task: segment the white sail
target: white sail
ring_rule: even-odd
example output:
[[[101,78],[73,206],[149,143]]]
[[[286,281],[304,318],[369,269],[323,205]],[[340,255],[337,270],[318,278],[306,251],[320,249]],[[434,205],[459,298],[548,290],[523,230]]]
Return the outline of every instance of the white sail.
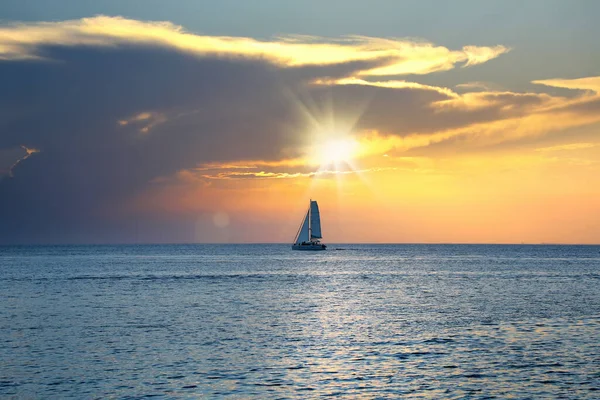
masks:
[[[295,242],[297,244],[303,242],[308,242],[309,240],[309,218],[310,210],[308,210],[301,226],[296,237]]]
[[[310,225],[311,235],[310,239],[321,239],[322,237],[320,215],[318,206],[317,201],[311,201],[310,206]]]

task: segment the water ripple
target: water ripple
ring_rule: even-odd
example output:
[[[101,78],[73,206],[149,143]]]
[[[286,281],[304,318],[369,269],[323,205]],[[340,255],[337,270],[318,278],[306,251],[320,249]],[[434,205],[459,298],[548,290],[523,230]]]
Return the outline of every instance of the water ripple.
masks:
[[[182,397],[285,398],[330,397],[353,398],[553,398],[596,399],[600,389],[600,310],[598,246],[396,246],[354,245],[320,255],[293,255],[287,246],[52,246],[4,248],[0,257],[0,355],[0,398],[105,398]]]

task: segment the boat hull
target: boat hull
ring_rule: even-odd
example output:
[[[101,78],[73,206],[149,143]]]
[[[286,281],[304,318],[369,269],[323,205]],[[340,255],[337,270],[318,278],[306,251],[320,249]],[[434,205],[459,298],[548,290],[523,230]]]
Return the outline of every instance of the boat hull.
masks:
[[[320,244],[296,244],[292,245],[292,250],[309,251],[321,251],[326,250],[326,245],[322,244],[318,243]]]

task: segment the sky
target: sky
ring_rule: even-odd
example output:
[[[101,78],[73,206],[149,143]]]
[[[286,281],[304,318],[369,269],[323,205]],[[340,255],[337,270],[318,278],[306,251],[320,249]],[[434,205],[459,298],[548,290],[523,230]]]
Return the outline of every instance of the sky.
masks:
[[[297,1],[103,0],[5,0],[0,3],[0,244],[75,243],[291,243],[311,199],[319,201],[325,243],[600,243],[600,50],[599,1],[516,1]]]

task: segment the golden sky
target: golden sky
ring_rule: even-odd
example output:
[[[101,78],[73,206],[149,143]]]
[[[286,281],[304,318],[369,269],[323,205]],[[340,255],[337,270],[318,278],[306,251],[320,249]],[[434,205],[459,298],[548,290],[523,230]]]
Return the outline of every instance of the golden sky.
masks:
[[[518,50],[518,43],[463,43],[457,46],[436,44],[424,38],[355,35],[325,36],[292,34],[258,38],[195,33],[173,23],[137,20],[123,17],[99,16],[51,22],[11,22],[0,26],[0,73],[16,77],[1,99],[4,107],[0,140],[0,204],[14,216],[0,233],[3,242],[67,241],[184,242],[291,242],[311,198],[320,204],[325,243],[599,243],[600,234],[600,76],[550,76],[543,71],[521,84],[507,84],[506,72],[493,65]]]

